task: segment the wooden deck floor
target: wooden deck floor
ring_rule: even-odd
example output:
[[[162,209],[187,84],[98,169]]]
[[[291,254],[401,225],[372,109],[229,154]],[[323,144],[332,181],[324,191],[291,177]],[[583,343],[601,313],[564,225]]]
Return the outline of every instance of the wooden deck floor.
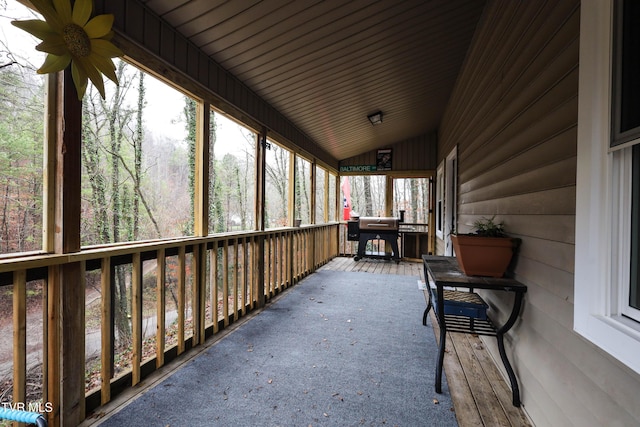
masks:
[[[445,355],[444,368],[458,422],[460,427],[477,426],[503,426],[526,427],[531,425],[522,409],[514,407],[511,403],[511,390],[499,372],[494,360],[485,348],[481,339],[477,336],[464,334],[449,334],[447,338],[447,347]],[[356,262],[351,258],[337,257],[319,270],[357,271],[381,274],[393,274],[417,276],[425,280],[421,262],[394,262],[372,259],[364,259]],[[434,325],[436,340],[439,332],[432,311],[430,325]],[[417,321],[421,321],[422,313],[416,313]]]

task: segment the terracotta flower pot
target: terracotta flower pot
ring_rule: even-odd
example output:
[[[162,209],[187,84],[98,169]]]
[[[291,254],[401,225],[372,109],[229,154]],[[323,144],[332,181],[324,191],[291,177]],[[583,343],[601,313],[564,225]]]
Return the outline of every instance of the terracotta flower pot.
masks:
[[[506,237],[487,237],[475,235],[453,235],[451,236],[456,256],[461,269],[467,275],[498,277],[503,277],[511,261],[514,251],[513,239]]]

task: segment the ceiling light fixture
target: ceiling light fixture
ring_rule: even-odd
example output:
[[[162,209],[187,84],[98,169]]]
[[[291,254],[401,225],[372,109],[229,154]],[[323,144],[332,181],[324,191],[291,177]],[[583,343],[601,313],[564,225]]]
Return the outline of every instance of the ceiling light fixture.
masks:
[[[380,111],[376,112],[367,116],[372,125],[378,125],[382,123],[383,121],[383,113]]]

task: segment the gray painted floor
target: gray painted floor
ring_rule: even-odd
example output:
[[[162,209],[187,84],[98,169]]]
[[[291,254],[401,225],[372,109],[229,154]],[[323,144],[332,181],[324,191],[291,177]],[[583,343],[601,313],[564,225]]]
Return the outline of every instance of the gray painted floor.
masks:
[[[407,426],[457,426],[446,381],[441,395],[434,392],[434,375],[437,349],[432,328],[421,324],[425,303],[422,291],[418,290],[417,277],[348,272],[320,271],[309,276],[292,288],[256,316],[103,422],[102,426]]]

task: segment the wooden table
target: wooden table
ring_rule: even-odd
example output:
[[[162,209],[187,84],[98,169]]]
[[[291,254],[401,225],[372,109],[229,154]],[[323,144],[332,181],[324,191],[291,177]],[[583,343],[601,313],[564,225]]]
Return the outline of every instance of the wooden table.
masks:
[[[521,402],[519,388],[515,374],[506,354],[504,344],[504,334],[508,332],[516,322],[520,312],[524,294],[527,289],[525,285],[512,279],[472,276],[466,276],[459,268],[456,258],[450,257],[422,255],[425,278],[429,283],[429,300],[423,316],[423,324],[426,325],[428,313],[433,306],[440,329],[440,341],[436,371],[435,391],[441,393],[442,370],[447,332],[469,333],[478,335],[495,336],[497,340],[499,352],[511,384],[513,405],[519,407]],[[473,289],[485,289],[494,291],[513,292],[515,296],[510,316],[503,325],[495,325],[486,314],[487,305],[480,296],[475,293]],[[445,289],[445,286],[456,290]],[[466,291],[459,291],[460,287]]]

